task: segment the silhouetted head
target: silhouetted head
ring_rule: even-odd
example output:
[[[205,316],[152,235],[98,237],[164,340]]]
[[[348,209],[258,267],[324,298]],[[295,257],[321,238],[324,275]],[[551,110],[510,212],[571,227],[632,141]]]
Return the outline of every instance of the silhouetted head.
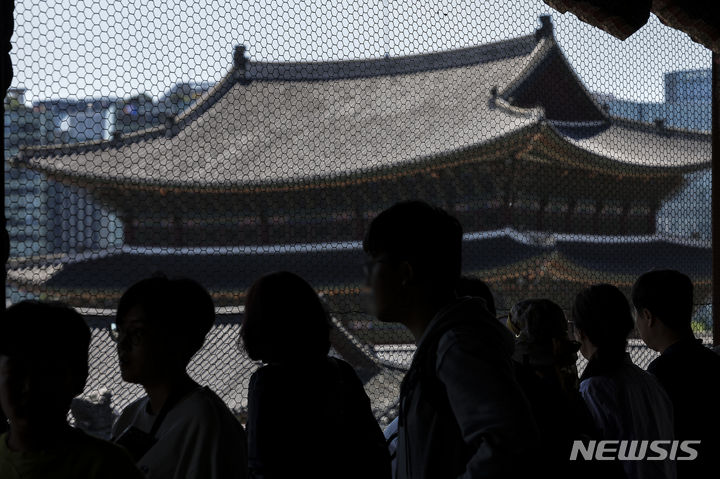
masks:
[[[0,322],[0,405],[11,422],[31,424],[40,428],[64,421],[72,399],[83,391],[88,375],[88,350],[90,342],[90,330],[82,316],[73,309],[63,304],[29,301],[24,301],[8,308]]]
[[[395,204],[373,219],[367,231],[362,248],[371,258],[367,266],[367,282],[373,293],[375,314],[382,321],[402,321],[406,313],[409,296],[420,296],[431,301],[436,297],[454,296],[461,269],[462,227],[458,221],[443,210],[420,201],[408,201]]]
[[[624,353],[629,333],[633,330],[634,325],[629,303],[624,295],[617,287],[607,284],[598,284],[584,290],[577,295],[573,306],[572,321],[575,337],[581,344],[581,352],[588,360],[597,351],[603,351],[615,356]]]
[[[308,359],[319,359],[327,356],[330,348],[330,319],[318,295],[309,283],[296,274],[283,271],[265,275],[255,281],[246,294],[244,317],[240,334],[242,345],[251,359],[268,363],[287,362]]]
[[[527,299],[519,302],[512,307],[507,322],[508,327],[516,337],[516,347],[513,357],[516,361],[524,364],[528,363],[538,366],[561,365],[575,365],[580,344],[570,339],[568,333],[568,322],[561,307],[549,299]]]
[[[631,295],[639,334],[649,347],[657,350],[670,336],[678,337],[687,336],[692,336],[691,322],[693,309],[693,283],[687,275],[673,270],[659,270],[648,272],[640,276],[633,286]]]
[[[493,316],[497,316],[495,301],[491,290],[487,284],[481,279],[468,276],[462,276],[459,280],[456,289],[456,293],[458,297],[468,296],[481,298],[485,301],[487,309]]]
[[[517,303],[512,307],[508,320],[508,326],[517,337],[529,342],[546,343],[550,342],[552,338],[563,338],[568,336],[568,323],[561,307],[549,299],[527,299]]]
[[[192,357],[202,346],[215,320],[214,304],[210,295],[200,284],[190,279],[169,279],[165,277],[155,277],[142,280],[130,287],[122,296],[118,306],[116,322],[120,370],[125,381],[144,385],[183,373]]]

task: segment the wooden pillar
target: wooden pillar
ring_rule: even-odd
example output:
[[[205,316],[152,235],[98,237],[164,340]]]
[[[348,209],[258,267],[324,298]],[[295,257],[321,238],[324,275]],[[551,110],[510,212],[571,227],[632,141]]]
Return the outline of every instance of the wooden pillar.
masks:
[[[657,230],[656,229],[656,221],[655,223],[657,213],[660,207],[660,203],[654,199],[649,206],[649,212],[648,216],[646,220],[647,222],[646,226],[648,234],[655,234]]]
[[[629,223],[629,219],[630,205],[626,200],[623,200],[622,207],[621,217],[620,222],[620,228],[621,234],[628,234]]]
[[[176,215],[172,219],[172,235],[175,246],[183,246],[184,242],[183,233],[183,222],[182,218]]]
[[[259,217],[260,221],[258,238],[261,245],[269,244],[270,238],[269,232],[268,217],[268,203],[269,203],[266,199],[265,193],[256,193],[257,197],[257,202],[259,205]]]
[[[566,214],[565,227],[566,232],[572,232],[574,211],[577,204],[577,200],[574,196],[568,200],[568,210]]]
[[[260,225],[259,236],[260,244],[263,245],[269,244],[269,239],[270,237],[269,232],[268,217],[266,211],[260,211]]]
[[[592,221],[592,226],[591,224],[593,234],[598,234],[600,227],[600,218],[602,210],[604,205],[602,200],[596,200],[594,204],[595,206],[595,210],[593,214]],[[600,234],[607,234],[605,231]],[[621,226],[621,231],[625,231],[622,228]]]
[[[455,215],[455,208],[458,202],[459,183],[457,178],[449,167],[446,167],[438,171],[438,177],[433,179],[435,183],[435,187],[436,193],[443,203],[445,208],[450,214]]]
[[[513,169],[515,162],[509,160],[505,164],[509,166],[507,169],[507,175],[508,179],[505,188],[505,194],[503,200],[503,221],[500,227],[513,225],[513,214],[512,210],[514,201],[514,180],[515,173]]]
[[[128,245],[135,244],[136,240],[136,228],[134,224],[133,224],[135,219],[133,215],[125,214],[121,216],[124,229],[124,239],[123,243]]]
[[[537,231],[543,231],[545,226],[545,221],[544,217],[546,209],[549,203],[549,198],[546,196],[542,196],[540,203],[540,208],[538,212],[537,223],[536,225]]]
[[[352,239],[361,241],[363,239],[365,232],[365,226],[364,209],[361,204],[357,201],[352,201],[355,203],[352,207],[353,214],[354,218],[354,238]]]

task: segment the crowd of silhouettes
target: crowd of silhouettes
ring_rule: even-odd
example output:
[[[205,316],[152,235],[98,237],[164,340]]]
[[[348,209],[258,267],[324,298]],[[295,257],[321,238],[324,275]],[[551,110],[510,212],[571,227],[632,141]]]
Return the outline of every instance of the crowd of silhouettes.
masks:
[[[363,384],[351,365],[330,353],[331,317],[314,288],[300,276],[284,270],[259,277],[247,291],[238,344],[260,367],[251,375],[245,427],[214,391],[192,379],[186,370],[216,321],[211,295],[195,280],[155,276],[132,285],[121,297],[111,332],[117,343],[117,357],[122,380],[142,386],[146,395],[124,408],[113,427],[110,442],[88,435],[67,422],[71,400],[83,391],[88,375],[89,326],[77,311],[61,303],[23,301],[8,308],[0,322],[0,405],[7,420],[7,431],[0,435],[0,479],[132,479],[337,478],[366,479],[520,478],[524,477],[662,479],[713,477],[720,469],[720,357],[693,335],[693,284],[685,274],[668,270],[649,271],[632,286],[630,303],[621,290],[610,284],[591,285],[578,293],[571,307],[570,322],[561,306],[547,299],[528,299],[515,304],[507,315],[498,318],[493,292],[481,279],[461,275],[463,230],[459,222],[444,210],[420,201],[405,201],[388,208],[371,221],[364,239],[366,286],[371,293],[371,314],[381,321],[403,324],[415,338],[416,350],[400,387],[398,417],[383,431],[376,420]],[[577,442],[606,441],[699,441],[696,460],[569,460]],[[632,330],[659,355],[645,371],[635,365],[627,351]],[[579,354],[588,361],[581,375],[577,370]]]

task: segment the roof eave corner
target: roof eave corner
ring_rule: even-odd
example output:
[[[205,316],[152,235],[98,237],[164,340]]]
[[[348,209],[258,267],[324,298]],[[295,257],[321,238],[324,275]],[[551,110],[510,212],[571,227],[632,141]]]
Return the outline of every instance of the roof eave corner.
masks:
[[[545,121],[545,111],[543,107],[539,106],[531,108],[525,108],[512,105],[508,100],[497,95],[497,88],[493,87],[491,90],[491,108],[499,108],[510,115],[523,118],[533,119],[536,123],[541,123]]]
[[[541,15],[539,18],[541,25],[535,32],[535,38],[538,43],[543,39],[548,39],[554,42],[555,41],[554,34],[554,28],[551,15]]]
[[[551,15],[541,15],[539,18],[541,25],[535,32],[535,37],[539,45],[544,44],[545,48],[543,53],[547,56],[553,49],[553,47],[557,48],[562,59],[571,73],[582,87],[586,95],[590,101],[595,107],[603,119],[607,124],[611,124],[610,116],[607,108],[600,104],[587,89],[577,73],[570,63],[557,42],[554,33],[554,28]]]
[[[555,37],[551,15],[541,15],[539,18],[541,25],[535,32],[536,46],[530,56],[530,61],[522,71],[505,86],[499,94],[501,97],[509,103],[512,101],[510,97],[514,92],[531,74],[543,59],[555,52],[559,55],[576,81],[581,85],[589,101],[593,104],[605,123],[610,124],[611,120],[608,110],[599,103],[587,89],[562,51]]]
[[[541,61],[552,52],[553,48],[558,46],[554,36],[554,28],[552,22],[551,16],[547,15],[540,16],[541,27],[536,30],[535,35],[536,45],[528,57],[529,61],[525,67],[513,78],[505,85],[501,89],[498,93],[499,97],[507,101],[515,90],[521,85],[534,70]]]

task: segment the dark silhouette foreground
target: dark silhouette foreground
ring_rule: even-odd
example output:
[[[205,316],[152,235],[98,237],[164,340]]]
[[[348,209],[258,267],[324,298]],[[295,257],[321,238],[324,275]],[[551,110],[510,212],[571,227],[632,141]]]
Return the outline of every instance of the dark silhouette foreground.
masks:
[[[90,331],[83,318],[74,310],[61,304],[24,301],[9,308],[0,321],[0,404],[10,423],[9,432],[0,436],[0,479],[139,479],[143,477],[127,453],[119,447],[88,435],[67,423],[67,415],[72,398],[81,393],[87,380]]]

